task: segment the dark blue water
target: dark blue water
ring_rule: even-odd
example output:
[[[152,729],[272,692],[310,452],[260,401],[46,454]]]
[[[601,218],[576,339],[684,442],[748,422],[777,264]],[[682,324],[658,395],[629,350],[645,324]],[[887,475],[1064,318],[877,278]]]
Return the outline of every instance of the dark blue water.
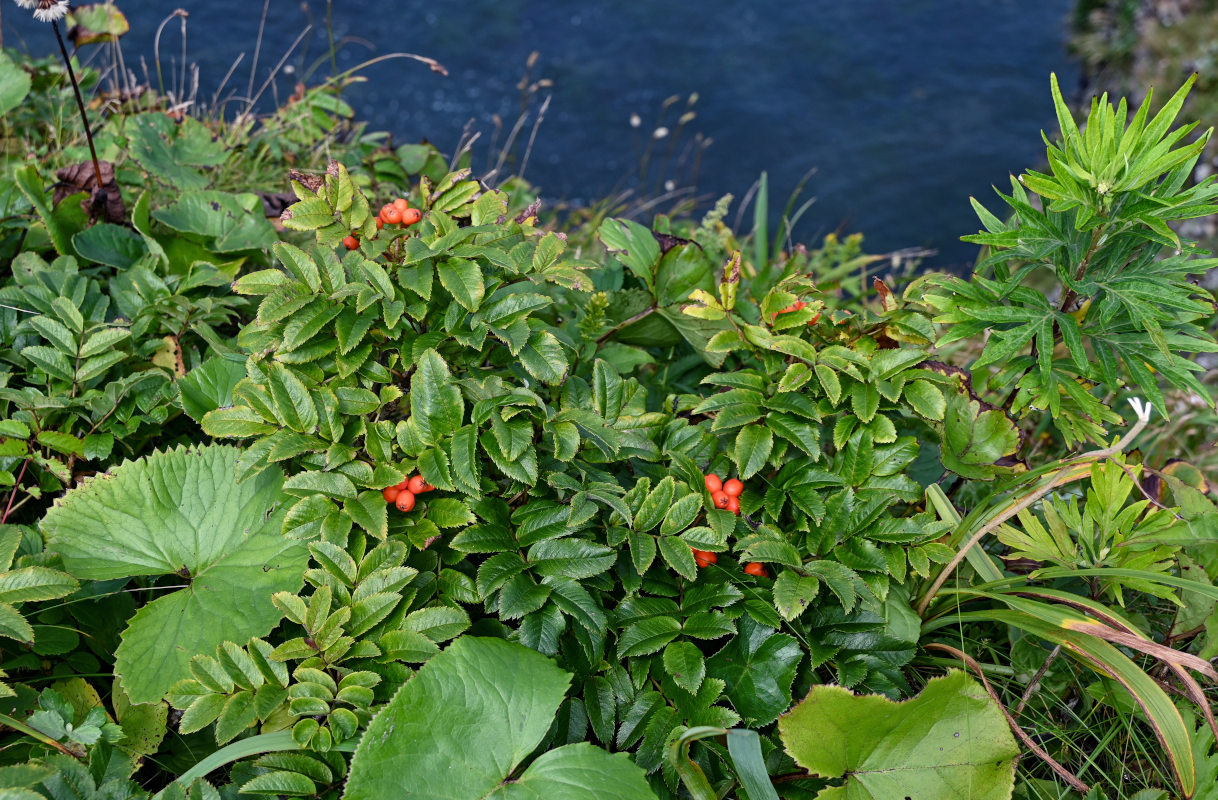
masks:
[[[452,153],[466,129],[483,133],[474,146],[476,168],[490,169],[495,114],[510,128],[521,112],[519,82],[530,51],[541,53],[531,77],[554,81],[534,97],[533,113],[546,93],[553,96],[524,174],[552,201],[590,202],[623,187],[640,189],[639,165],[657,121],[674,132],[653,144],[645,187],[655,188],[665,176],[684,186],[692,174],[693,154],[676,167],[698,132],[708,139],[696,178],[699,195],[712,198],[729,191],[741,199],[763,170],[770,172],[770,209],[780,209],[802,176],[816,168],[804,194],[818,198],[796,228],[796,238],[812,242],[833,229],[863,231],[871,252],[922,246],[941,251],[930,263],[943,267],[971,261],[975,250],[956,239],[978,228],[967,197],[991,198],[990,185],[1006,189],[1008,173],[1036,165],[1044,157],[1039,131],[1054,124],[1047,75],[1056,70],[1064,88],[1075,85],[1078,70],[1064,50],[1071,0],[805,0],[605,2],[601,0],[469,0],[450,2],[335,0],[333,12],[340,70],[400,49],[434,57],[450,69],[447,78],[405,59],[382,62],[363,71],[368,80],[344,95],[373,126],[393,131],[397,142],[427,140]],[[187,57],[201,66],[203,96],[208,98],[238,53],[248,54],[229,85],[245,93],[262,0],[177,0],[189,12]],[[272,0],[256,80],[259,85],[311,18],[316,26],[277,83],[281,99],[318,58],[327,60],[324,1]],[[118,0],[134,26],[123,46],[129,66],[151,57],[154,28],[176,4],[147,0]],[[7,1],[3,9],[5,43],[44,53],[54,47],[48,32]],[[162,60],[181,52],[176,20],[162,38]],[[676,136],[676,122],[694,92],[696,117]],[[660,121],[661,104],[673,94],[681,98]]]

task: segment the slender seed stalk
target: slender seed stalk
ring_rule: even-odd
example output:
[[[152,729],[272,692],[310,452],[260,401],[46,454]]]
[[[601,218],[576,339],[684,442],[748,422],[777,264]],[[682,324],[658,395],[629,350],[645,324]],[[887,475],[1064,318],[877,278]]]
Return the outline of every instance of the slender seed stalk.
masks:
[[[69,76],[80,113],[94,168],[94,176],[97,187],[103,191],[100,163],[96,151],[90,125],[88,119],[85,105],[78,81],[72,66],[70,57],[67,51],[65,42],[56,20],[52,20],[51,24],[55,33]]]

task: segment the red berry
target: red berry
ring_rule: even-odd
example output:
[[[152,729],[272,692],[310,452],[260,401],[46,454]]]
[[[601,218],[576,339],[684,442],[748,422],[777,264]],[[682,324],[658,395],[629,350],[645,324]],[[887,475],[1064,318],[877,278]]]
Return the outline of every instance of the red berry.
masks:
[[[408,201],[404,198],[398,198],[393,201],[392,206],[400,212],[404,212],[410,207]]]
[[[396,499],[400,492],[400,489],[396,486],[390,486],[383,489],[382,494],[387,503],[393,503]]]
[[[816,312],[813,317],[808,323],[808,325],[813,325],[817,323],[820,317],[820,312]]]
[[[402,212],[395,207],[389,206],[382,213],[382,217],[385,223],[391,225],[401,224],[402,218]]]
[[[722,482],[718,475],[712,474],[705,475],[704,481],[706,489],[712,493],[720,492],[722,489]]]
[[[742,482],[737,479],[733,478],[723,483],[723,492],[730,497],[739,497],[744,489]]]
[[[717,562],[717,554],[713,552],[693,549],[693,553],[697,567],[704,568]]]
[[[409,479],[408,490],[416,495],[422,493],[432,491],[435,487],[428,484],[422,476],[415,476]]]
[[[768,572],[763,564],[756,562],[749,562],[744,568],[744,572],[747,574],[759,577],[769,577]]]
[[[347,236],[342,240],[342,244],[349,250],[356,250],[359,246],[359,241],[353,236]]]
[[[728,506],[731,499],[728,495],[721,491],[712,493],[712,499],[716,507],[722,509],[726,509]]]
[[[738,498],[736,497],[729,496],[726,508],[729,511],[734,514],[739,515],[740,511],[740,506]]]
[[[377,230],[379,230],[383,228],[384,223],[382,219],[378,216],[376,220],[376,226]]]
[[[405,226],[410,226],[420,221],[422,217],[422,213],[419,209],[413,208],[409,208],[401,212],[402,220],[402,224]]]
[[[415,507],[415,495],[411,492],[406,490],[400,492],[395,499],[395,505],[398,510],[404,512],[409,512]]]

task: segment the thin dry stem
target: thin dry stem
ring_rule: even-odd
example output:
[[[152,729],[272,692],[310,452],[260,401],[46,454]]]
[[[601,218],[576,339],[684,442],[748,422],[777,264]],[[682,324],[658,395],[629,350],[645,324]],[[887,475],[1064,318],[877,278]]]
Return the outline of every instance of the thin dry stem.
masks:
[[[1089,786],[1054,759],[1027,735],[1008,711],[988,681],[979,663],[969,655],[958,649],[945,644],[929,643],[924,647],[945,651],[957,657],[978,675],[985,690],[1004,716],[1011,731],[1027,749],[1043,760],[1047,765],[1073,788],[1085,794],[1091,790]]]

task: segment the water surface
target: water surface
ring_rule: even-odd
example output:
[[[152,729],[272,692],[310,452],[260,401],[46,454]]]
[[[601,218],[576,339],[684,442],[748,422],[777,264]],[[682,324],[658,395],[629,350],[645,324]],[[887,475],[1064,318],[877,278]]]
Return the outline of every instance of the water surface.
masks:
[[[729,192],[741,199],[763,169],[770,173],[771,208],[780,209],[803,174],[816,170],[805,191],[818,199],[796,227],[796,237],[810,242],[835,229],[864,231],[868,248],[876,252],[919,246],[941,251],[930,263],[943,267],[970,262],[975,250],[957,238],[978,228],[967,197],[991,198],[990,185],[1007,186],[1008,174],[1036,165],[1043,156],[1040,129],[1054,125],[1047,75],[1056,70],[1065,88],[1075,85],[1078,70],[1064,49],[1072,0],[803,0],[606,2],[602,0],[469,0],[450,2],[335,0],[332,10],[340,70],[380,54],[406,50],[434,57],[449,68],[448,78],[405,60],[383,61],[362,73],[369,79],[346,94],[361,116],[403,141],[429,140],[451,153],[466,130],[484,132],[475,146],[476,166],[489,169],[495,114],[509,127],[521,113],[519,82],[531,51],[541,53],[532,77],[554,81],[536,97],[552,96],[525,173],[549,199],[587,202],[636,183],[639,164],[665,98],[680,96],[665,120],[671,132],[691,93],[697,93],[696,117],[682,132],[655,143],[649,169],[652,187],[669,145],[676,142],[669,171],[698,132],[713,140],[702,156],[696,188],[708,199]],[[119,0],[134,28],[123,44],[129,65],[151,59],[153,34],[163,16],[177,6],[189,11],[187,54],[201,66],[203,96],[209,97],[237,54],[247,53],[229,86],[246,92],[262,0]],[[281,99],[326,49],[325,3],[271,0],[256,85],[311,20],[316,26],[277,81]],[[48,32],[6,1],[3,10],[5,42],[43,53],[54,47]],[[160,50],[167,70],[181,49],[177,21],[166,27]]]

